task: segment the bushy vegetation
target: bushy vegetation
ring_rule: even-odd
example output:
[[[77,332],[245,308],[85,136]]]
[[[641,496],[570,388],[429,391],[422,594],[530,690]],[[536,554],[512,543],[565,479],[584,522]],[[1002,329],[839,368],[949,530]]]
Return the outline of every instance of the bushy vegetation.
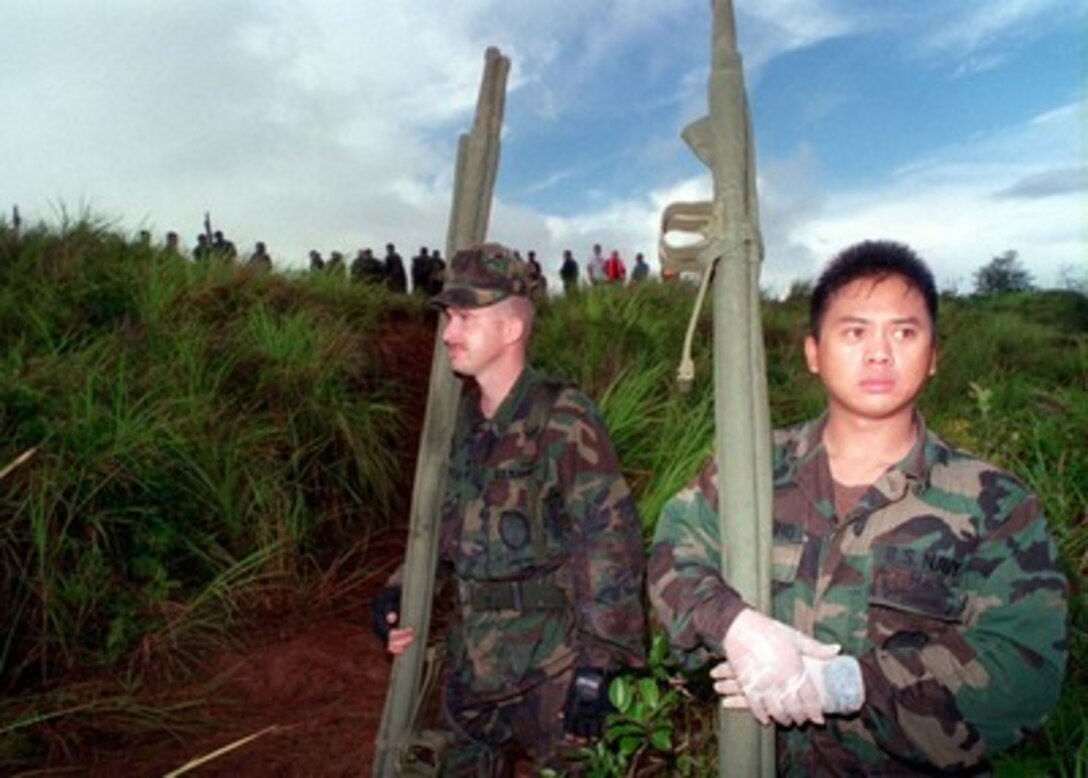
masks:
[[[988,263],[974,273],[975,290],[979,294],[985,295],[1024,291],[1028,291],[1034,288],[1031,275],[1018,260],[1018,253],[1014,250],[1009,250],[999,256],[995,257]]]
[[[397,399],[407,391],[385,372],[376,344],[383,328],[422,320],[422,307],[408,298],[391,300],[379,290],[327,277],[287,277],[218,264],[195,265],[84,220],[55,230],[39,228],[18,236],[0,231],[0,468],[8,466],[0,483],[0,574],[2,578],[0,657],[0,743],[24,724],[52,715],[52,701],[43,709],[32,694],[106,667],[133,686],[147,675],[183,677],[205,651],[232,638],[231,618],[247,604],[296,590],[365,543],[370,531],[392,520],[410,458]]]
[[[1088,395],[1088,297],[1072,291],[1038,291],[983,297],[941,299],[939,370],[920,402],[928,423],[952,443],[996,463],[1021,477],[1041,498],[1073,583],[1070,663],[1063,695],[1045,729],[998,762],[1000,775],[1082,775],[1088,766],[1088,616],[1081,582],[1088,567]],[[598,399],[631,482],[635,485],[646,530],[649,534],[665,500],[693,476],[713,447],[713,417],[710,312],[701,316],[696,351],[697,381],[691,394],[677,394],[672,382],[695,292],[687,287],[652,284],[631,290],[592,289],[577,298],[555,300],[543,314],[535,344],[535,361],[577,378]],[[620,696],[630,700],[645,736],[633,737],[630,713],[618,725],[614,747],[597,749],[595,764],[632,769],[631,755],[638,753],[646,766],[664,760],[675,774],[701,775],[715,762],[714,726],[692,721],[692,700],[681,703],[662,686],[651,695],[644,678]],[[807,327],[807,295],[801,292],[781,301],[764,301],[763,314],[772,423],[779,427],[819,414],[823,406],[822,389],[804,365],[801,346]],[[672,729],[662,726],[663,715],[672,714]],[[669,753],[683,753],[683,763],[669,760]],[[669,745],[661,750],[653,746],[655,736]],[[713,706],[702,706],[706,716],[713,716]]]
[[[152,707],[137,701],[140,682],[150,676],[183,676],[205,652],[232,638],[231,617],[256,603],[301,590],[365,545],[370,532],[405,514],[403,496],[412,478],[406,431],[420,408],[421,387],[400,384],[378,344],[413,327],[429,342],[431,323],[419,302],[335,277],[251,272],[221,264],[195,265],[85,220],[56,229],[36,228],[17,237],[0,227],[0,570],[2,581],[0,655],[0,760],[32,757],[44,736],[42,723],[95,711],[119,731],[138,725],[175,729],[184,722],[184,701]],[[1001,297],[943,299],[940,372],[925,394],[922,410],[947,439],[1013,470],[1041,496],[1076,586],[1073,604],[1073,659],[1062,702],[1044,732],[1003,760],[1003,770],[1066,775],[1088,762],[1085,604],[1079,585],[1088,555],[1088,301],[1076,293],[1025,292]],[[695,293],[688,286],[651,283],[628,289],[597,288],[542,304],[532,355],[536,365],[579,382],[601,407],[641,509],[647,537],[664,501],[693,476],[713,445],[711,312],[702,312],[696,342],[697,383],[689,394],[678,394],[672,383]],[[773,421],[778,426],[818,413],[823,396],[800,357],[807,301],[798,293],[784,302],[766,301],[763,312]],[[655,711],[647,735],[694,753],[714,735],[686,706],[671,725]],[[74,682],[103,669],[124,680],[134,695],[89,701]],[[635,692],[633,706],[653,691]]]

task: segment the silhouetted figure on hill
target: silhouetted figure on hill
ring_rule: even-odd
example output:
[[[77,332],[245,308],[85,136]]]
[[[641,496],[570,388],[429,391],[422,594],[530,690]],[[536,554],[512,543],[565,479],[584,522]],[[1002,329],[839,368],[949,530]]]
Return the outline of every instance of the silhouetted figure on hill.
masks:
[[[192,252],[192,257],[194,261],[205,261],[209,259],[211,251],[211,247],[209,243],[208,236],[204,233],[198,233],[196,240],[196,244]]]
[[[265,243],[259,241],[256,242],[254,251],[246,262],[247,267],[259,269],[272,269],[272,260],[266,249]]]
[[[320,252],[315,249],[309,252],[309,267],[312,272],[322,272],[325,268],[325,262]]]
[[[542,267],[536,258],[536,253],[534,249],[527,252],[527,263],[530,269],[530,274],[536,285],[536,293],[541,296],[546,296],[547,290],[547,280],[543,272]]]
[[[216,230],[213,235],[212,250],[219,258],[229,261],[234,261],[237,256],[237,250],[233,242],[225,238],[222,231]]]
[[[579,267],[577,262],[574,258],[571,250],[568,249],[563,251],[563,261],[560,267],[560,275],[564,288],[565,294],[570,294],[576,292],[578,285]]]
[[[425,285],[427,296],[433,296],[438,294],[443,290],[444,284],[446,264],[442,258],[439,250],[435,248],[432,252],[429,262]]]
[[[180,255],[180,242],[178,233],[175,231],[167,231],[165,238],[164,252],[175,255]]]
[[[630,280],[632,284],[637,284],[647,279],[649,274],[649,267],[642,253],[637,253],[635,259],[635,264],[631,274]]]
[[[12,219],[10,225],[4,221],[0,221],[0,244],[13,247],[18,245],[20,236],[21,226],[21,219],[18,206],[12,206]]]
[[[353,281],[364,281],[370,283],[384,283],[385,269],[381,261],[374,257],[372,249],[365,248],[359,250],[351,265],[351,277]]]
[[[394,244],[389,242],[386,246],[385,269],[385,278],[388,288],[395,292],[406,293],[408,289],[408,280],[402,257],[397,252]]]
[[[347,269],[344,260],[342,252],[333,250],[330,255],[330,258],[326,265],[326,271],[331,274],[341,276],[345,275]]]
[[[412,258],[410,271],[411,269],[412,290],[413,294],[420,295],[426,295],[427,279],[431,269],[430,261],[431,259],[429,251],[427,247],[423,245],[417,255]]]

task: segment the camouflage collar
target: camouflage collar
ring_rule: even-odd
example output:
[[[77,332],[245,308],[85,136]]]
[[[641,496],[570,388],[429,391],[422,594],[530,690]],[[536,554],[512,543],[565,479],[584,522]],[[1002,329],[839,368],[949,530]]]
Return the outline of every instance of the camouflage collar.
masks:
[[[918,411],[914,411],[914,421],[916,432],[916,441],[911,450],[901,463],[899,468],[911,482],[928,484],[930,467],[935,463],[930,456],[931,444],[937,438],[929,432],[923,417]]]
[[[516,381],[498,407],[490,420],[485,418],[479,408],[479,390],[475,388],[469,410],[470,418],[473,428],[484,426],[488,427],[498,435],[502,435],[514,421],[523,402],[529,393],[529,389],[539,378],[538,372],[526,364]]]
[[[528,395],[530,386],[537,381],[538,374],[532,367],[526,364],[521,373],[502,402],[497,409],[492,419],[492,423],[499,434],[504,434],[519,414],[519,410],[523,405],[525,399]]]
[[[914,418],[916,441],[909,453],[895,466],[895,470],[907,479],[908,483],[929,484],[929,470],[934,463],[933,446],[941,442],[928,431],[924,418],[919,412],[915,410]],[[829,416],[826,411],[820,416],[795,428],[786,443],[790,458],[794,463],[794,471],[805,468],[817,458],[826,458],[826,452],[823,441],[823,434]]]

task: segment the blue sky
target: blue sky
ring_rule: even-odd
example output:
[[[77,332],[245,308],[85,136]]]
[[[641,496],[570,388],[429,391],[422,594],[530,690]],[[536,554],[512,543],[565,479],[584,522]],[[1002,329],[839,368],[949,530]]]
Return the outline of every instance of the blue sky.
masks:
[[[471,123],[486,46],[497,45],[512,59],[502,154],[490,235],[525,250],[535,249],[553,274],[564,247],[584,258],[593,243],[655,258],[660,210],[672,200],[709,197],[710,176],[679,138],[683,127],[705,113],[711,6],[705,0],[601,0],[583,4],[530,0],[466,0],[461,3],[293,0],[8,0],[0,30],[0,136],[0,209],[18,204],[25,219],[51,221],[88,210],[126,229],[178,230],[191,246],[206,209],[243,251],[263,239],[280,267],[302,264],[309,248],[346,253],[395,241],[407,257],[420,245],[444,245],[456,139]],[[756,134],[761,215],[766,243],[763,283],[774,290],[815,274],[826,257],[856,239],[879,237],[906,240],[929,260],[943,286],[969,291],[972,272],[997,254],[1014,248],[1041,285],[1088,272],[1085,61],[1088,0],[917,0],[879,3],[841,0],[748,0],[737,3],[739,34]]]

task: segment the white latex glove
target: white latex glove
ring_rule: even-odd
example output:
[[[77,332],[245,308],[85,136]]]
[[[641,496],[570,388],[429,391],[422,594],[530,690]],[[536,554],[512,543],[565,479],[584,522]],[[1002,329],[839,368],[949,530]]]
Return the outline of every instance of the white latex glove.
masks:
[[[803,657],[828,660],[838,654],[841,647],[822,643],[749,607],[734,620],[726,635],[723,647],[728,659],[728,671],[754,716],[765,726],[771,720],[785,726],[811,721],[823,724],[823,710],[819,691],[806,669]]]
[[[713,688],[720,697],[720,703],[723,708],[734,710],[749,710],[750,707],[737,679],[736,674],[731,665],[728,661],[724,661],[711,668],[710,675],[714,681]]]
[[[821,659],[808,656],[803,657],[807,675],[813,682],[818,692],[823,712],[829,714],[852,714],[860,709],[865,699],[864,684],[859,663],[855,657],[847,655],[839,655],[829,659]]]
[[[857,658],[846,655],[839,655],[829,659],[819,659],[808,656],[802,657],[806,675],[811,679],[817,692],[823,713],[848,715],[857,712],[864,702],[864,684]],[[745,710],[751,708],[731,664],[727,660],[712,668],[711,677],[715,679],[714,689],[722,697],[721,704],[727,709]]]

